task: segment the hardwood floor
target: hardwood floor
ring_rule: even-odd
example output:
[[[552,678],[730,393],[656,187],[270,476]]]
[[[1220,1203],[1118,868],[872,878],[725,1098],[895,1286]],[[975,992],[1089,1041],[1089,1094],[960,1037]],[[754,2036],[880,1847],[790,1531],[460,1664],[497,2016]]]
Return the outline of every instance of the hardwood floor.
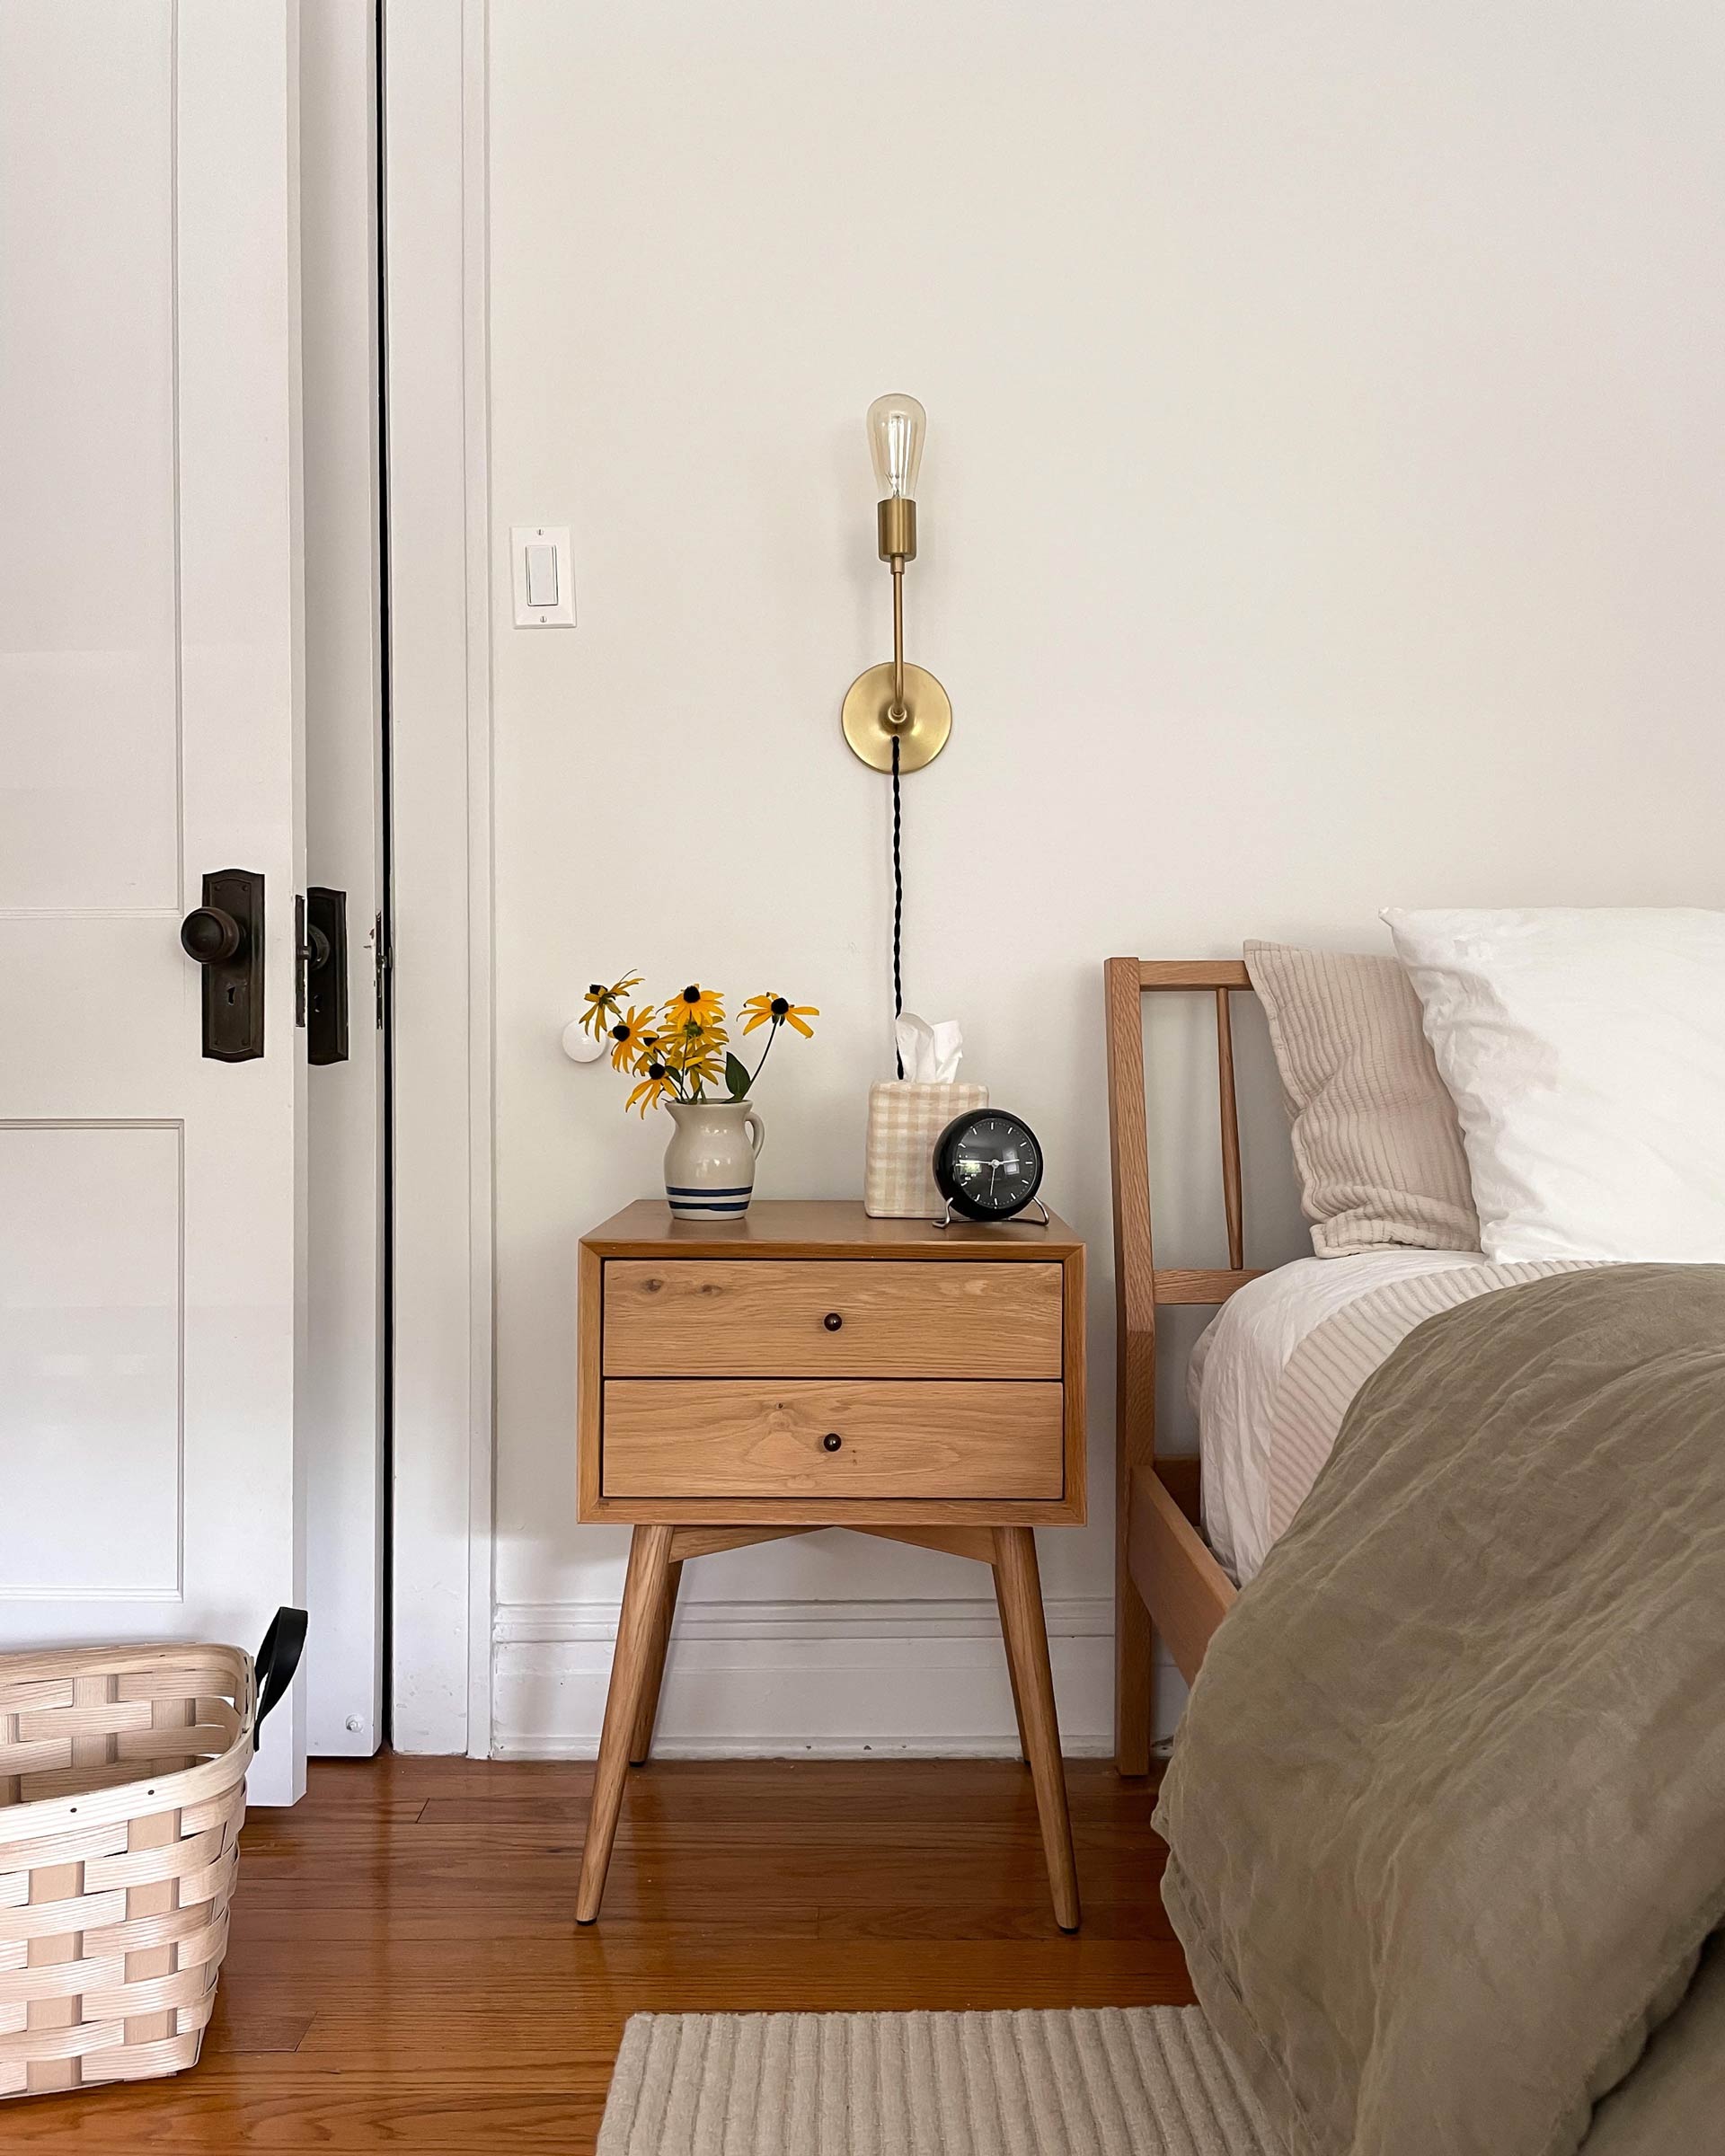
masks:
[[[1030,1773],[1010,1762],[668,1762],[631,1772],[601,1922],[578,1931],[572,1917],[591,1767],[385,1757],[364,1763],[314,1762],[308,1798],[289,1813],[254,1813],[245,1829],[233,1931],[215,2018],[198,2069],[179,2080],[0,2105],[0,2144],[102,2156],[257,2147],[282,2152],[580,2156],[592,2148],[624,2021],[635,2010],[943,2009],[1188,2001],[1191,1993],[1157,1895],[1163,1851],[1149,1827],[1154,1785],[1119,1780],[1107,1763],[1067,1763],[1084,1928],[1066,1938],[1052,1923]]]

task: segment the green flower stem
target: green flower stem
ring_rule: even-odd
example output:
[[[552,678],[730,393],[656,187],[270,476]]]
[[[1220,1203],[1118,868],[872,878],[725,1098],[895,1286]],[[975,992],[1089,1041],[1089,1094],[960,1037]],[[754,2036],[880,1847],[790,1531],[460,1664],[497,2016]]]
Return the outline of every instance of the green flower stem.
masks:
[[[760,1060],[750,1078],[750,1090],[758,1078],[783,1022],[781,1019],[774,1018],[771,1024],[768,1041]]]

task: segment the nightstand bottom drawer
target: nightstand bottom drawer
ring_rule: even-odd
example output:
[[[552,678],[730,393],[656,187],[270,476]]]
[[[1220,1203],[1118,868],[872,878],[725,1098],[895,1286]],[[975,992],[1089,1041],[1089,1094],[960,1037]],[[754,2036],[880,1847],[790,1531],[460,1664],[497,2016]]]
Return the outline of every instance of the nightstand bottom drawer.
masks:
[[[1059,1499],[1063,1494],[1063,1386],[1041,1382],[617,1379],[603,1386],[602,1492],[607,1498]]]

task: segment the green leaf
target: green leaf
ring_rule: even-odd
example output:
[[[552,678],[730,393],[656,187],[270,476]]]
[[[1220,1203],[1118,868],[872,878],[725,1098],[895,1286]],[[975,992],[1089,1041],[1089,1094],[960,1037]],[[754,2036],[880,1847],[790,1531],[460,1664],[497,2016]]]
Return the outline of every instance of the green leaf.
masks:
[[[751,1073],[735,1053],[727,1055],[725,1069],[726,1082],[732,1100],[741,1100],[748,1093],[751,1082]]]

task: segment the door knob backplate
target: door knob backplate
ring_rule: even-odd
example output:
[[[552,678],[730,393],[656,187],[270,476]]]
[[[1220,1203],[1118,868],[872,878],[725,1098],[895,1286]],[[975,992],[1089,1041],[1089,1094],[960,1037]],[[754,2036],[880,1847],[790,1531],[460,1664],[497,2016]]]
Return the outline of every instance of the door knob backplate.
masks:
[[[302,1019],[307,1029],[307,1060],[317,1066],[349,1059],[349,1001],[346,893],[328,887],[309,887],[304,906],[299,999]]]
[[[202,880],[202,904],[186,915],[179,930],[181,947],[202,968],[202,1053],[206,1058],[233,1062],[253,1059],[264,1054],[264,878],[261,872],[230,870],[206,874]]]

